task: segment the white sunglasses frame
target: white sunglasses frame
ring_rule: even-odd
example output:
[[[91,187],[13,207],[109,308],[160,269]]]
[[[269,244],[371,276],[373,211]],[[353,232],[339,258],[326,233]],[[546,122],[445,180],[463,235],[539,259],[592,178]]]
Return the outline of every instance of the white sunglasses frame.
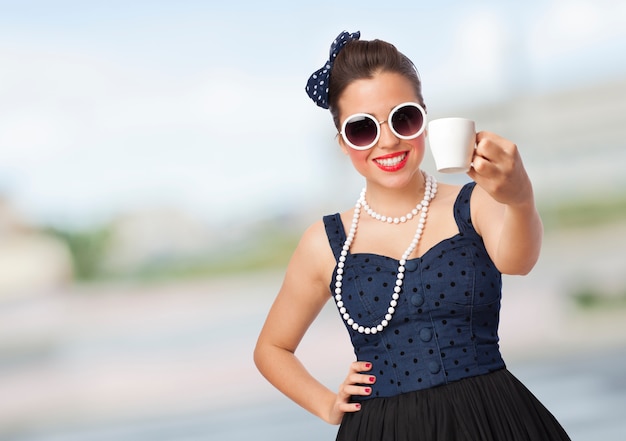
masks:
[[[387,119],[380,121],[377,120],[373,115],[365,113],[358,113],[351,115],[345,119],[339,133],[342,137],[345,143],[352,149],[362,151],[370,149],[377,143],[380,138],[381,132],[381,125],[391,120],[395,112],[401,108],[408,106],[416,107],[421,112],[423,120],[422,126],[419,131],[412,135],[406,136],[399,134],[394,128],[392,124],[388,124],[390,129],[395,136],[401,139],[407,140],[414,139],[421,135],[424,131],[427,125],[427,116],[423,107],[417,103],[413,102],[404,102],[396,106],[391,110]],[[375,139],[369,144],[365,146],[358,146],[349,141],[348,137],[345,134],[345,129],[348,123],[355,117],[363,117],[371,119],[375,124],[377,128],[377,133]]]

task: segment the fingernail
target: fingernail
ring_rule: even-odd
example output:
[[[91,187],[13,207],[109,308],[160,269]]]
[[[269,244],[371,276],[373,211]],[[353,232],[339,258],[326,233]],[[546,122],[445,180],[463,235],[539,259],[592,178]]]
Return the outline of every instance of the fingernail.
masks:
[[[370,367],[371,369],[371,363],[367,363],[366,362],[365,367],[369,369]]]
[[[359,409],[361,408],[361,404],[357,404],[359,403],[355,404],[355,406],[358,410]]]
[[[365,388],[365,393],[369,394],[371,392],[371,388]]]
[[[373,377],[369,377],[369,381],[373,383],[375,381],[375,377],[371,376]]]

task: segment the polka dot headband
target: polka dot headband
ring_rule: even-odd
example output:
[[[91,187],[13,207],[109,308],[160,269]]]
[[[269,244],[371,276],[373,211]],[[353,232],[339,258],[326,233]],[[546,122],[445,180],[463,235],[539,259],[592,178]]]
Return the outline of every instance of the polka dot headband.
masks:
[[[360,39],[360,32],[350,33],[344,31],[332,42],[330,49],[329,59],[324,66],[312,74],[308,81],[305,89],[309,97],[320,107],[327,109],[329,108],[328,101],[328,86],[331,69],[337,55],[349,41]]]

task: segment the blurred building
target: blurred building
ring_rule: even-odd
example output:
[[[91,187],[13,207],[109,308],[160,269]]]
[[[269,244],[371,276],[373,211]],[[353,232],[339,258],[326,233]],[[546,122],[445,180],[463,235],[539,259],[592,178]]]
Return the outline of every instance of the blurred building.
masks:
[[[49,291],[68,284],[72,279],[73,271],[71,254],[66,245],[58,239],[42,233],[31,227],[24,222],[6,199],[0,197],[0,301],[6,298],[21,295]]]
[[[178,259],[183,259],[207,254],[211,247],[211,236],[209,228],[198,220],[176,209],[165,208],[143,209],[121,216],[110,225],[111,233],[103,265],[105,272],[122,273],[136,271],[151,265],[174,262]]]
[[[537,197],[549,199],[553,197],[591,197],[608,193],[623,195],[626,191],[626,176],[624,169],[626,158],[626,79],[619,79],[583,87],[546,93],[521,94],[513,98],[494,105],[468,109],[467,115],[476,120],[478,130],[487,130],[495,132],[517,143],[537,190]]]

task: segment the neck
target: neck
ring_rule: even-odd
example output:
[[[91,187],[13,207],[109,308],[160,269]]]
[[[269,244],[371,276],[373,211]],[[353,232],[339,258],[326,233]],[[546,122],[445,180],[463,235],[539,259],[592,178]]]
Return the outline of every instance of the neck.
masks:
[[[423,198],[425,187],[425,176],[420,170],[407,185],[400,187],[385,187],[380,185],[367,182],[366,186],[367,196],[367,202],[372,209],[379,213],[389,216],[401,216],[415,207]]]

